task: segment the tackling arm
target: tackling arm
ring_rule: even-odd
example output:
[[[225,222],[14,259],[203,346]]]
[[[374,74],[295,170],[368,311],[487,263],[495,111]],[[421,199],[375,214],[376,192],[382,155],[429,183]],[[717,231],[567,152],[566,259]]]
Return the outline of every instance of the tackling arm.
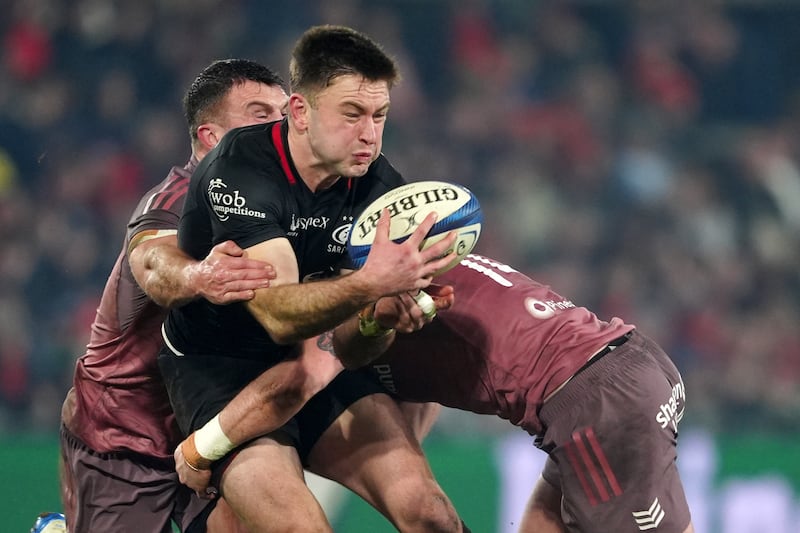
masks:
[[[272,265],[247,258],[245,252],[230,240],[216,245],[204,260],[198,261],[185,254],[178,246],[176,230],[150,230],[140,232],[130,243],[128,257],[132,272],[137,282],[152,300],[163,307],[170,307],[182,305],[201,296],[216,304],[225,304],[253,298],[256,289],[268,287],[275,274]]]
[[[402,333],[410,333],[420,329],[435,318],[435,313],[431,314],[421,308],[417,299],[409,293],[404,293],[391,298],[382,298],[361,311],[358,316],[344,322],[334,330],[333,345],[336,356],[342,361],[346,368],[358,368],[367,364],[381,356],[394,342],[395,330]],[[432,298],[436,313],[451,308],[455,298],[453,286],[432,284],[425,290]]]

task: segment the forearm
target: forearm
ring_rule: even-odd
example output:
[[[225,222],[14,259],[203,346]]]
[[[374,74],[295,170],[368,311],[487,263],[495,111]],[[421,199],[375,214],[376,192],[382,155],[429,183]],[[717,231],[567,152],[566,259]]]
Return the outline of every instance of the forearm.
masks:
[[[199,294],[193,282],[192,274],[197,262],[177,247],[176,237],[160,237],[151,241],[142,242],[130,253],[129,260],[134,277],[147,295],[160,306],[167,307],[179,306],[197,298]]]
[[[242,444],[258,436],[269,433],[285,424],[302,406],[308,398],[304,397],[302,386],[297,385],[298,374],[295,361],[285,361],[273,367],[249,384],[232,399],[218,415],[192,434],[182,445],[184,457],[189,464],[196,468],[207,469],[211,464]]]
[[[394,329],[386,327],[373,319],[374,307],[370,305],[359,313],[359,315],[344,322],[334,330],[333,339],[334,353],[346,368],[351,369],[359,368],[369,363],[384,353],[393,344],[396,333]]]
[[[378,299],[382,295],[360,279],[360,272],[354,272],[335,279],[310,282],[301,284],[293,283],[272,287],[267,290],[259,292],[247,305],[253,315],[278,343],[290,344],[306,338],[314,337],[334,328],[354,315],[369,303]]]
[[[285,360],[266,371],[240,391],[223,409],[217,416],[190,436],[182,446],[187,462],[198,468],[208,468],[210,464],[238,446],[254,438],[271,432],[282,426],[301,409],[306,402],[329,383],[342,369],[341,363],[330,353],[330,345],[326,334],[317,339],[310,339],[304,342],[301,353],[297,358]]]

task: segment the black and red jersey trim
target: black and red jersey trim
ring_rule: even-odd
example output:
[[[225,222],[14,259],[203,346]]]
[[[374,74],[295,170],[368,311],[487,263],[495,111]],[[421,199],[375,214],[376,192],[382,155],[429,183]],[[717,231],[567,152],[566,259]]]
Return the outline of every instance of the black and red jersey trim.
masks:
[[[279,156],[281,166],[287,179],[291,185],[295,184],[297,180],[293,173],[290,165],[287,151],[283,139],[281,128],[283,121],[274,123],[271,131],[273,144]]]

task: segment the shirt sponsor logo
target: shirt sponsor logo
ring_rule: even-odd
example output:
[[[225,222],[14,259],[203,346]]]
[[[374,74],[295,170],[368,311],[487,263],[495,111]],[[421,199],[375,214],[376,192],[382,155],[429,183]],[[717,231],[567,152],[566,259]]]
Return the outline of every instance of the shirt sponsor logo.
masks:
[[[326,229],[330,221],[330,217],[297,217],[293,212],[289,231],[295,233],[313,228],[314,229]]]
[[[234,190],[232,193],[227,191],[228,186],[223,182],[222,178],[213,178],[209,183],[207,191],[211,206],[220,221],[228,221],[230,214],[256,218],[266,218],[266,213],[253,210],[246,206],[247,201],[245,196],[241,194],[239,190]]]
[[[675,384],[672,389],[670,397],[665,403],[661,404],[657,413],[655,419],[664,430],[671,424],[673,431],[677,432],[677,424],[681,421],[684,414],[686,397],[685,396],[685,388],[682,381]]]
[[[529,314],[538,319],[548,319],[555,315],[557,311],[565,310],[576,307],[570,300],[557,301],[551,300],[544,301],[529,297],[525,299],[525,307]]]
[[[379,382],[388,390],[392,392],[397,392],[395,384],[391,366],[388,364],[373,364],[373,370],[377,375]]]

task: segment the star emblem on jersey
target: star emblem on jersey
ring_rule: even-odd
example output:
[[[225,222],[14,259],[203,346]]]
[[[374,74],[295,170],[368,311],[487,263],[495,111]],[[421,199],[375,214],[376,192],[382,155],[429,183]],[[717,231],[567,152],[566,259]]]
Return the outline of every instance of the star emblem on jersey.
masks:
[[[655,498],[649,509],[641,511],[632,512],[633,517],[640,531],[645,531],[657,528],[665,516],[665,513],[657,497]]]

